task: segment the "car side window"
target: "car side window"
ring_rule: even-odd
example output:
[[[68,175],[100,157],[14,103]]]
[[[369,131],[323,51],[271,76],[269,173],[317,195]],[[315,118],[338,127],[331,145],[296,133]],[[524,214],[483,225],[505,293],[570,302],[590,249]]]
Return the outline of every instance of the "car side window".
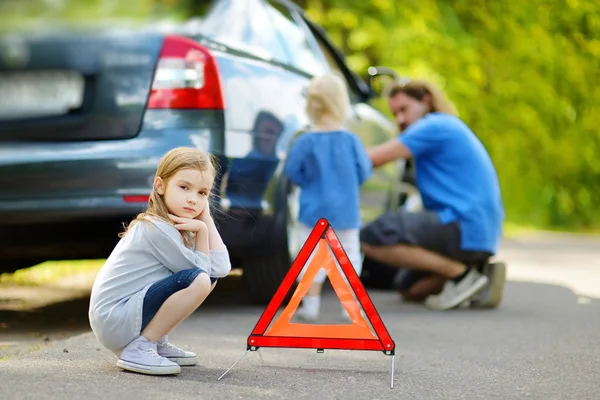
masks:
[[[313,75],[325,73],[326,69],[319,57],[310,45],[307,39],[307,31],[295,21],[288,9],[276,2],[270,1],[269,14],[279,37],[286,49],[289,64],[294,67]]]

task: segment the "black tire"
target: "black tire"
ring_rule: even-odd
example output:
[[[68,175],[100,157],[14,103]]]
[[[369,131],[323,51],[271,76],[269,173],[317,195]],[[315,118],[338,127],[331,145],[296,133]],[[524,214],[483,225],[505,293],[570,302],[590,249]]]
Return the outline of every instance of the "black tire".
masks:
[[[287,223],[290,216],[288,208],[288,194],[291,188],[286,180],[282,180],[277,198],[278,199],[277,216],[274,223],[273,236],[269,240],[268,249],[260,254],[248,258],[243,261],[244,266],[243,278],[252,300],[254,303],[263,305],[268,304],[278,289],[289,270],[292,263],[288,246]],[[295,282],[284,298],[286,304],[297,286]]]

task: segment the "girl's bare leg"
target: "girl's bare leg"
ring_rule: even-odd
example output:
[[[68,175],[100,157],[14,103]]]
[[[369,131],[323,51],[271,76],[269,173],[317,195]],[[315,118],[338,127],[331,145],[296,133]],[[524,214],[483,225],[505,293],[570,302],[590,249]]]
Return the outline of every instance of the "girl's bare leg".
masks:
[[[172,333],[175,328],[188,317],[185,317],[175,326],[167,333],[167,335]],[[210,294],[214,288],[216,286],[217,282],[214,282],[211,286],[209,293]],[[208,298],[208,295],[207,296]]]
[[[179,324],[195,311],[198,307],[206,298],[211,290],[211,286],[209,276],[205,273],[201,273],[195,279],[190,286],[175,293],[168,298],[159,309],[154,317],[140,334],[150,341],[157,341],[174,330]]]

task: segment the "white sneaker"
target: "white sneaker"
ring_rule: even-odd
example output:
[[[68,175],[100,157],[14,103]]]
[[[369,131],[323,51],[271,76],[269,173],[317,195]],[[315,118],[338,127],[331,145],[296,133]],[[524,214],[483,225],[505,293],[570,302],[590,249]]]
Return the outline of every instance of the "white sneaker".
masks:
[[[168,360],[168,359],[160,356],[157,352],[157,343],[148,341],[145,337],[139,336],[125,347],[121,353],[118,361],[117,366],[123,369],[134,372],[151,375],[164,375],[177,374],[181,372],[181,368],[178,364]]]
[[[171,361],[176,363],[180,366],[191,366],[197,364],[197,356],[194,352],[185,351],[175,346],[166,340],[157,343],[157,351],[158,355],[166,358]]]
[[[306,322],[314,322],[318,319],[319,315],[319,311],[318,309],[314,310],[310,310],[304,306],[300,306],[297,310],[295,314],[298,318]]]
[[[470,269],[466,276],[462,280],[455,284],[451,279],[447,281],[442,291],[439,295],[432,295],[427,297],[424,304],[429,308],[435,310],[448,310],[456,307],[467,300],[468,300],[484,288],[488,281],[488,278],[484,275],[480,274],[476,269]]]

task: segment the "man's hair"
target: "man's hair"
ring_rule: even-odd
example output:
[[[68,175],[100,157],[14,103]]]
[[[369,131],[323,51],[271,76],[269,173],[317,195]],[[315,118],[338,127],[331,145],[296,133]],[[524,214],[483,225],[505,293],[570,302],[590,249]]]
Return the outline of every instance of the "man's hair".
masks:
[[[399,93],[403,93],[410,97],[422,102],[425,95],[429,95],[430,99],[430,112],[442,112],[457,116],[457,111],[455,107],[444,94],[440,89],[431,82],[423,80],[401,80],[392,82],[386,89],[385,93],[387,98],[390,99]]]

